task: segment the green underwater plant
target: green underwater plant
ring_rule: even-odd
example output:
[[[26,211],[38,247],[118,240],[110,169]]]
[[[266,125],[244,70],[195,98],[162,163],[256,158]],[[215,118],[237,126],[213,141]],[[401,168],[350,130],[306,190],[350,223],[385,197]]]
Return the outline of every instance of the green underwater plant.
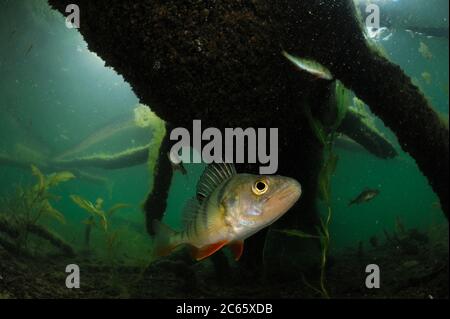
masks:
[[[96,200],[95,204],[77,195],[71,195],[70,197],[73,202],[89,214],[89,218],[82,222],[86,224],[85,235],[85,244],[86,248],[89,248],[91,229],[98,227],[102,230],[105,235],[105,240],[107,255],[113,259],[114,254],[113,252],[117,246],[118,238],[118,230],[111,230],[110,225],[110,219],[116,212],[122,209],[129,208],[130,204],[119,203],[112,206],[105,211],[103,207],[104,201],[101,197]]]
[[[32,174],[38,179],[38,183],[32,187],[27,189],[22,189],[23,193],[24,203],[28,209],[24,212],[27,217],[27,220],[33,223],[37,223],[43,216],[48,216],[53,218],[62,223],[65,223],[65,219],[63,214],[57,210],[51,205],[50,200],[59,200],[59,197],[49,192],[50,189],[62,183],[75,178],[75,177],[71,172],[65,171],[52,174],[45,176],[36,166],[32,165]]]
[[[17,187],[15,194],[2,200],[2,208],[6,217],[4,221],[4,228],[13,231],[18,231],[16,236],[18,249],[26,248],[30,232],[47,240],[67,251],[71,250],[64,242],[49,232],[46,228],[39,224],[44,217],[48,217],[61,223],[65,223],[65,216],[59,211],[53,207],[52,202],[59,200],[60,198],[50,192],[50,189],[76,177],[71,173],[66,171],[45,175],[39,170],[37,166],[31,165],[32,174],[37,178],[37,183],[29,187]]]
[[[314,118],[309,107],[305,107],[305,113],[311,128],[318,140],[324,148],[324,160],[318,176],[318,191],[319,197],[325,204],[327,208],[327,213],[325,218],[320,218],[320,226],[317,227],[317,235],[308,234],[298,230],[281,230],[281,232],[289,236],[293,236],[301,238],[319,239],[321,244],[320,274],[319,285],[319,289],[313,286],[304,280],[309,287],[326,298],[330,298],[326,287],[325,280],[325,274],[330,243],[330,238],[329,227],[332,216],[331,193],[331,179],[335,172],[339,158],[335,153],[333,148],[334,140],[337,136],[337,131],[349,108],[351,92],[344,87],[339,81],[335,81],[335,88],[330,98],[330,110],[334,115],[334,119],[327,125]]]
[[[108,209],[104,209],[103,206],[104,202],[102,198],[98,198],[95,203],[93,203],[77,195],[71,195],[70,197],[73,202],[89,214],[89,218],[82,222],[86,224],[85,233],[85,247],[88,252],[89,250],[90,240],[90,236],[92,229],[99,228],[104,237],[105,251],[106,260],[111,267],[110,270],[110,278],[112,287],[113,287],[119,291],[126,290],[124,283],[119,283],[119,278],[117,258],[117,254],[120,242],[121,229],[113,229],[111,226],[111,217],[118,211],[132,206],[128,204],[119,203],[112,206]]]
[[[51,202],[59,200],[60,198],[54,194],[50,193],[50,189],[61,183],[76,178],[71,172],[61,172],[48,175],[44,175],[36,166],[31,165],[32,173],[37,179],[37,183],[30,187],[17,187],[15,195],[8,199],[6,204],[3,208],[7,210],[12,217],[19,217],[24,220],[28,224],[37,224],[44,216],[49,217],[63,223],[65,223],[64,215],[52,206]]]

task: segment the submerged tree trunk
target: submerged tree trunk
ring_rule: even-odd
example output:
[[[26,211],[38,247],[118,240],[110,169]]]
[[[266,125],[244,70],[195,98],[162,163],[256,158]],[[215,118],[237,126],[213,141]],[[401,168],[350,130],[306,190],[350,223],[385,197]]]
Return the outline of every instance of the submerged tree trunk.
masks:
[[[13,221],[6,217],[0,215],[0,232],[6,234],[14,240],[18,239],[21,235],[21,231],[26,231],[47,241],[66,255],[70,257],[75,256],[75,252],[73,248],[67,243],[62,239],[41,225],[30,223],[24,220],[19,217],[15,217],[15,220]],[[9,241],[4,241],[5,244],[9,243]]]
[[[390,159],[396,157],[398,154],[392,143],[388,140],[376,130],[365,123],[361,116],[355,112],[349,110],[338,128],[339,132],[344,134],[365,148],[367,151],[376,156],[383,159]]]
[[[445,212],[448,212],[448,128],[441,123],[420,92],[400,69],[380,56],[368,46],[356,17],[352,0],[306,1],[279,0],[241,1],[218,0],[213,2],[190,0],[185,1],[171,0],[161,2],[148,0],[134,1],[132,5],[104,0],[48,0],[53,7],[64,13],[66,4],[75,3],[79,5],[83,16],[80,30],[92,50],[100,56],[130,83],[138,97],[162,118],[176,126],[191,127],[193,119],[200,119],[207,125],[219,128],[230,127],[280,127],[280,173],[297,178],[304,186],[304,195],[296,207],[279,222],[277,227],[290,225],[309,230],[318,220],[315,204],[318,171],[321,164],[321,146],[312,133],[304,112],[304,102],[318,118],[324,105],[322,94],[326,89],[309,75],[295,70],[281,54],[282,50],[304,57],[315,59],[329,68],[335,76],[369,105],[373,111],[395,132],[404,150],[412,155],[440,198]],[[159,179],[146,205],[146,209],[160,215],[166,205],[157,197],[165,194],[171,181],[170,168],[163,165],[155,178]],[[260,256],[254,260],[244,255],[243,260],[256,265],[261,262]],[[261,253],[264,240],[255,238],[256,245]]]
[[[171,164],[169,160],[168,155],[172,145],[172,143],[169,137],[170,134],[166,134],[160,147],[158,157],[154,167],[154,171],[149,173],[153,174],[151,190],[146,199],[144,205],[144,210],[146,218],[146,227],[149,234],[154,235],[153,224],[153,220],[162,220],[167,206],[167,201],[171,183],[172,182],[173,172]],[[169,132],[171,126],[167,123],[166,127]]]

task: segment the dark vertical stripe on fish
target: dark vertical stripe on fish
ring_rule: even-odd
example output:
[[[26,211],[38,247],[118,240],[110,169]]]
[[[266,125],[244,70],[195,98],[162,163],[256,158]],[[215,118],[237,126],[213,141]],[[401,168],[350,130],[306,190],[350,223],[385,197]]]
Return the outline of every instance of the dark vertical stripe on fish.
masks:
[[[220,203],[222,198],[223,198],[225,191],[226,190],[229,183],[231,182],[232,178],[230,178],[227,180],[220,186],[216,200],[215,206],[218,207],[220,207],[221,203]],[[205,225],[206,229],[208,226],[208,222],[207,209],[204,209],[203,216],[203,221]]]
[[[189,222],[187,229],[187,238],[190,239],[192,234],[191,235],[192,229],[192,222],[193,221]]]
[[[194,226],[193,228],[193,232],[194,232],[196,237],[198,237],[198,226],[197,217],[193,222]]]
[[[220,204],[220,202],[229,183],[231,182],[232,178],[229,178],[228,180],[221,185],[219,190],[217,198],[217,203],[215,204]]]

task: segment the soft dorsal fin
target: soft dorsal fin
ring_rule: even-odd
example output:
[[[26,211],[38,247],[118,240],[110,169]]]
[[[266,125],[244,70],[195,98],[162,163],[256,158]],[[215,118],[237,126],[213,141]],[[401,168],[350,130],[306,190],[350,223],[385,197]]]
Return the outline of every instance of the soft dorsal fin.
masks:
[[[199,201],[201,201],[211,195],[216,188],[225,181],[237,174],[235,168],[233,164],[223,163],[213,163],[208,166],[203,173],[198,183],[197,188],[197,197]]]

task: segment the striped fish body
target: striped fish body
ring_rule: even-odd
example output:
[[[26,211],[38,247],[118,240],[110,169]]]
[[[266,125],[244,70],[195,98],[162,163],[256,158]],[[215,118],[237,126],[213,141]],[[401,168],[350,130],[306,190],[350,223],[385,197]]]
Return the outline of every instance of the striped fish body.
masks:
[[[195,259],[200,260],[208,257],[225,246],[230,247],[235,259],[239,259],[243,251],[243,241],[263,228],[267,227],[283,215],[298,199],[302,191],[299,183],[290,178],[279,176],[265,176],[245,174],[237,174],[232,166],[228,164],[213,164],[207,168],[201,178],[197,187],[197,197],[189,201],[186,207],[184,215],[184,229],[180,232],[176,232],[156,221],[155,225],[155,253],[160,256],[169,254],[172,250],[181,245],[186,244],[192,248],[192,254]]]
[[[225,219],[225,211],[224,207],[220,205],[219,196],[222,190],[228,185],[228,181],[226,181],[197,207],[198,210],[185,212],[185,229],[181,232],[176,240],[183,244],[188,244],[198,248],[226,240],[232,240]],[[188,210],[194,208],[187,208]]]

